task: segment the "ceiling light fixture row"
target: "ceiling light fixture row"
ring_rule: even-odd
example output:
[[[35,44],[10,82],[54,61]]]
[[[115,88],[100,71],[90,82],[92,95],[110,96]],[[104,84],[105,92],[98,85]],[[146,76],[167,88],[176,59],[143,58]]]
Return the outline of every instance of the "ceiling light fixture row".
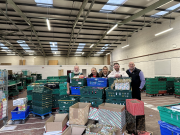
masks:
[[[129,46],[130,45],[126,45],[126,46],[121,47],[124,48],[125,48]]]
[[[89,47],[91,48],[95,45],[93,44]]]

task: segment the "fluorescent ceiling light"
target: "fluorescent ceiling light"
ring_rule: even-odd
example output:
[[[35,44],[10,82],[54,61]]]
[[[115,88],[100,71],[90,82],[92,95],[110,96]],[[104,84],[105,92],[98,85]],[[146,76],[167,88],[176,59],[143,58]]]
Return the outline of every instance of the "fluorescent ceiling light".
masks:
[[[6,50],[0,50],[3,51],[8,51]]]
[[[50,7],[54,6],[53,5],[53,0],[33,0],[36,2],[37,6]]]
[[[123,46],[122,48],[128,47],[130,45],[125,45],[127,46]]]
[[[9,55],[16,55],[14,54],[6,54]]]
[[[171,29],[168,29],[159,33],[155,34],[155,36],[157,36],[167,32],[173,30],[173,28],[169,28]]]
[[[80,55],[73,55],[76,56],[82,56]]]
[[[87,44],[83,43],[79,43],[79,45],[76,51],[77,52],[83,51],[81,50],[83,50],[85,45]],[[81,52],[81,53],[82,53],[83,52]]]
[[[93,44],[89,47],[91,48],[95,45]]]
[[[108,34],[118,26],[118,24],[117,24],[113,26],[107,33]]]
[[[104,52],[97,52],[98,54],[102,54]]]
[[[31,55],[35,55],[33,54],[28,54]]]
[[[109,53],[105,54],[107,55],[111,54]]]
[[[84,53],[85,52],[82,52],[82,56]]]
[[[83,53],[81,52],[74,52],[77,53]]]
[[[25,51],[26,52],[30,53],[31,51],[33,54],[34,51],[30,49],[30,48],[26,43],[24,40],[17,40],[17,42]]]
[[[101,8],[100,12],[104,12],[109,13],[114,11],[118,9],[120,6],[114,6],[108,5],[109,3],[117,5],[122,5],[128,0],[108,0],[107,5],[106,4]]]
[[[48,19],[46,19],[47,24],[48,28],[48,30],[51,30],[50,23]]]
[[[180,7],[180,3],[177,4],[168,8],[164,11],[161,11],[151,16],[153,17],[157,17],[157,18],[166,14],[170,11],[171,11],[179,7]]]
[[[53,46],[55,46],[55,43],[53,41]]]

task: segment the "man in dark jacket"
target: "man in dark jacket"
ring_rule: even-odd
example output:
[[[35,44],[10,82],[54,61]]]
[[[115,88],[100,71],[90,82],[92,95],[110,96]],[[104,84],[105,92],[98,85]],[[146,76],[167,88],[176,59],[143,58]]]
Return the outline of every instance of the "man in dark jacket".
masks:
[[[132,62],[130,62],[129,65],[129,70],[126,71],[126,72],[129,76],[130,77],[132,78],[131,87],[132,85],[132,98],[138,99],[141,100],[141,91],[145,84],[145,80],[143,72],[139,69],[136,68],[134,63]]]

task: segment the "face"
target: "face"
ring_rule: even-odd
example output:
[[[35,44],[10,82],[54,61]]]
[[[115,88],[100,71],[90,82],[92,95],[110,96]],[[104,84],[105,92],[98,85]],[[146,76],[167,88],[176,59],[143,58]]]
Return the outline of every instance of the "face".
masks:
[[[91,69],[92,74],[95,75],[96,75],[96,71],[93,67],[93,69]]]
[[[74,67],[74,72],[79,72],[79,67],[77,66]]]
[[[107,74],[108,70],[105,66],[103,69],[103,73],[106,74]]]
[[[135,68],[135,64],[132,62],[130,62],[129,65],[129,69],[134,69]]]
[[[114,67],[115,70],[118,71],[119,71],[120,66],[117,64],[115,64]]]

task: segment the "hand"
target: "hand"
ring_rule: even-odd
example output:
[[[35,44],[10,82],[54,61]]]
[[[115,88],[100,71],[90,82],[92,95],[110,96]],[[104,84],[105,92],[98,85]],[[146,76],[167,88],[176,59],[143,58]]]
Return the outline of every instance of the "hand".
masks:
[[[67,92],[68,96],[70,93],[69,89]]]
[[[118,74],[117,75],[116,73],[115,78],[120,78],[122,76]]]

